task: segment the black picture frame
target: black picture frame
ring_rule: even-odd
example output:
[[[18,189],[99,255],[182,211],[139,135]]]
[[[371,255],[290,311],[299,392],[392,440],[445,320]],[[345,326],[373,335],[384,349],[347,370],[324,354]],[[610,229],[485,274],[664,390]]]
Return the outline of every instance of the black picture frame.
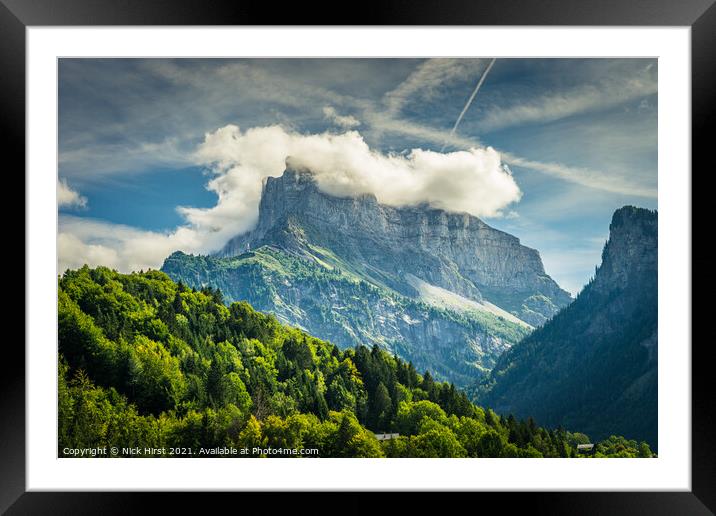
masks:
[[[603,1],[573,0],[507,0],[493,1],[447,0],[421,4],[398,0],[385,0],[378,5],[366,5],[349,13],[339,5],[288,3],[277,9],[273,5],[233,1],[139,0],[0,0],[0,121],[8,155],[18,171],[25,168],[25,31],[28,26],[62,25],[294,25],[298,24],[355,25],[608,25],[691,26],[692,136],[692,170],[709,171],[708,158],[716,119],[714,93],[716,89],[716,7],[713,0],[692,0],[677,2],[666,0]],[[486,499],[501,504],[527,503],[536,514],[709,514],[716,512],[716,421],[711,394],[714,390],[714,375],[708,357],[714,331],[699,336],[692,331],[692,342],[666,343],[662,345],[692,346],[692,488],[691,492],[472,493],[467,503],[482,506]],[[65,493],[27,493],[25,487],[25,352],[16,339],[13,347],[6,341],[0,387],[0,511],[10,514],[86,514],[129,513],[149,505],[148,497],[162,496],[162,503],[178,504],[186,511],[193,503],[206,504],[206,494],[199,500],[189,500],[187,494]],[[692,189],[692,233],[706,239],[710,232],[697,230],[709,222],[707,188]],[[704,257],[694,259],[692,246],[692,275],[699,270],[699,286],[707,293],[714,282]],[[362,495],[350,493],[351,500],[341,506],[357,512],[374,511],[374,503]],[[707,319],[711,302],[698,303],[692,292],[692,322]],[[277,511],[273,505],[269,510],[265,495],[241,494],[243,508],[255,500],[268,514]],[[307,495],[294,493],[291,502],[300,506]],[[423,504],[421,496],[412,495],[410,503]],[[212,504],[217,503],[216,494],[212,494]],[[697,176],[691,172],[692,185]]]

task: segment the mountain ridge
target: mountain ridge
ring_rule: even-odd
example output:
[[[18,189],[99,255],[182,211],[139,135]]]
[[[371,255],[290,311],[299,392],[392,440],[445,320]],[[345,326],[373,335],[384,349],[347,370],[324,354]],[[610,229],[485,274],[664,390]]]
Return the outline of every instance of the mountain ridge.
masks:
[[[602,253],[602,263],[575,301],[543,326],[501,356],[495,367],[476,389],[476,399],[502,412],[530,415],[541,424],[561,425],[567,428],[578,426],[596,438],[603,438],[614,433],[645,440],[657,446],[658,284],[658,212],[626,205],[614,213],[610,227],[610,235]]]

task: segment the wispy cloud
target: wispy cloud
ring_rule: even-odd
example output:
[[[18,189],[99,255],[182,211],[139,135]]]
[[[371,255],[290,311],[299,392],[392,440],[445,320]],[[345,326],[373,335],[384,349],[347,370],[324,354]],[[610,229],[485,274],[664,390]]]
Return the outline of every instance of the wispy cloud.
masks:
[[[480,77],[473,91],[459,115],[457,119],[450,132],[451,135],[456,133],[457,128],[459,127],[460,123],[473,102],[483,83],[496,60],[494,57],[489,63],[485,69]],[[444,144],[441,150],[444,150],[446,144]]]
[[[485,146],[479,139],[475,138],[462,136],[457,134],[452,134],[447,130],[424,125],[412,121],[391,116],[387,113],[374,111],[365,112],[364,118],[371,126],[379,131],[412,137],[437,146],[445,142],[457,148],[462,149],[476,148]]]
[[[561,180],[600,190],[627,195],[656,198],[658,193],[655,187],[641,185],[637,182],[632,182],[622,174],[614,174],[582,167],[576,167],[554,162],[543,162],[522,157],[515,154],[497,149],[503,162],[511,166],[521,167],[557,178]],[[432,128],[402,120],[391,118],[381,114],[373,113],[368,120],[383,131],[397,133],[425,140],[436,145],[447,143],[457,148],[463,149],[478,148],[484,145],[479,140],[458,135],[445,130]]]
[[[590,69],[589,83],[541,94],[527,102],[512,102],[508,107],[490,106],[482,110],[480,119],[471,125],[471,134],[490,131],[517,125],[551,122],[574,115],[610,108],[657,93],[657,73],[653,63],[639,67],[623,67],[616,70]],[[401,119],[399,112],[409,102],[428,100],[445,91],[448,86],[475,76],[484,77],[489,60],[431,59],[424,62],[398,86],[385,95],[384,102],[389,109],[382,111],[369,111],[365,117],[379,133],[388,132],[422,139],[433,144],[466,149],[485,146],[477,137],[462,137],[452,132]],[[503,161],[510,165],[536,171],[561,180],[596,189],[619,194],[653,198],[657,196],[656,187],[643,184],[622,174],[559,163],[527,158],[508,151],[500,151]],[[463,120],[464,109],[457,121]]]
[[[358,126],[362,123],[358,119],[351,115],[339,115],[334,107],[328,106],[324,106],[322,110],[324,114],[324,118],[332,123],[345,129],[353,128]]]
[[[478,59],[464,59],[436,58],[426,60],[421,64],[402,82],[394,89],[385,94],[383,101],[387,109],[387,113],[391,115],[397,115],[407,103],[417,101],[426,102],[443,93],[446,87],[465,80],[474,80],[484,68],[486,60]]]
[[[85,65],[69,62],[62,64],[60,74],[62,89],[71,89],[79,97],[65,102],[61,117],[59,163],[62,175],[82,182],[91,181],[99,175],[125,174],[160,167],[181,167],[189,164],[191,154],[204,133],[240,118],[261,120],[285,118],[277,109],[293,110],[292,118],[300,120],[306,113],[307,105],[322,114],[319,106],[361,105],[360,101],[314,84],[307,84],[299,78],[291,80],[247,61],[203,60],[193,61],[191,65],[183,60],[149,59],[145,60],[121,60],[127,69],[118,74],[103,60]],[[91,85],[85,84],[88,71],[80,66],[94,67]],[[75,111],[70,112],[68,106],[74,103]],[[92,124],[92,130],[87,130],[86,124]]]
[[[168,138],[162,141],[131,141],[106,143],[96,142],[92,144],[79,146],[71,150],[66,150],[58,155],[58,163],[61,170],[70,172],[74,178],[83,182],[96,182],[105,180],[107,176],[119,174],[123,175],[141,172],[152,167],[183,167],[191,164],[191,152],[190,141],[180,142],[175,138]]]
[[[658,190],[654,187],[644,186],[630,181],[622,175],[608,173],[580,167],[572,167],[557,163],[541,162],[520,157],[506,152],[501,152],[502,159],[511,166],[518,166],[546,174],[553,177],[587,187],[623,195],[656,198]]]
[[[87,205],[87,199],[69,186],[65,179],[59,179],[57,183],[57,202],[59,208],[85,208]]]
[[[615,107],[631,101],[639,100],[657,93],[657,75],[652,66],[648,65],[636,70],[632,70],[628,75],[599,77],[588,83],[579,85],[559,91],[545,93],[520,101],[511,100],[508,106],[491,106],[484,110],[473,128],[481,133],[499,130],[504,128],[529,124],[552,122],[567,117]]]

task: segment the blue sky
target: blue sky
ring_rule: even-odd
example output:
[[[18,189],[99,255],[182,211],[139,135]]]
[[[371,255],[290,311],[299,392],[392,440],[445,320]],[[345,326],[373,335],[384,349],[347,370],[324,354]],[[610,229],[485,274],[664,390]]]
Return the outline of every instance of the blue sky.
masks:
[[[323,153],[327,192],[346,182],[335,178],[329,167],[347,168],[351,183],[384,196],[385,202],[399,205],[424,199],[438,206],[471,212],[540,251],[548,273],[574,294],[595,272],[613,211],[626,204],[657,208],[657,61],[652,59],[497,59],[453,135],[449,132],[488,65],[490,59],[220,59],[61,59],[59,66],[59,258],[61,270],[86,263],[108,265],[124,271],[159,266],[171,251],[210,252],[232,235],[245,230],[255,222],[256,181],[281,172],[262,162],[281,163],[287,150],[309,157]],[[437,178],[470,178],[471,192],[425,187]],[[404,197],[385,177],[391,173],[416,193]],[[484,148],[493,147],[506,169],[497,167]],[[423,186],[415,186],[409,176],[419,173]],[[335,153],[347,153],[351,158],[336,158]],[[410,154],[414,148],[433,153]]]

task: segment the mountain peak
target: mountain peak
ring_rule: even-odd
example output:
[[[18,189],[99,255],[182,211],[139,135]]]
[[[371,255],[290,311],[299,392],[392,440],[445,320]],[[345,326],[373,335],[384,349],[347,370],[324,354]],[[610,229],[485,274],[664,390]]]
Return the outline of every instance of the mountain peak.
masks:
[[[289,156],[286,160],[286,167],[282,175],[277,177],[268,177],[264,184],[264,193],[261,200],[272,195],[271,194],[277,195],[286,194],[287,192],[298,191],[306,195],[319,195],[332,197],[353,199],[376,204],[378,203],[376,195],[369,192],[350,195],[339,195],[332,192],[329,189],[325,191],[321,189],[320,181],[316,174]],[[270,190],[269,195],[265,195],[266,190]]]
[[[315,175],[311,170],[301,164],[295,158],[288,156],[285,161],[285,169],[282,175],[277,177],[271,177],[267,178],[267,181],[283,181],[290,185],[297,184],[315,184]]]
[[[658,215],[657,210],[651,210],[630,205],[626,205],[618,209],[614,212],[610,226],[610,231],[623,226],[635,227],[642,225],[655,226]]]
[[[598,270],[594,280],[594,288],[600,291],[608,291],[625,288],[628,283],[640,279],[645,275],[656,275],[658,255],[657,249],[658,231],[658,216],[656,211],[632,206],[625,206],[615,211],[610,226],[610,234],[602,253],[602,263]]]

